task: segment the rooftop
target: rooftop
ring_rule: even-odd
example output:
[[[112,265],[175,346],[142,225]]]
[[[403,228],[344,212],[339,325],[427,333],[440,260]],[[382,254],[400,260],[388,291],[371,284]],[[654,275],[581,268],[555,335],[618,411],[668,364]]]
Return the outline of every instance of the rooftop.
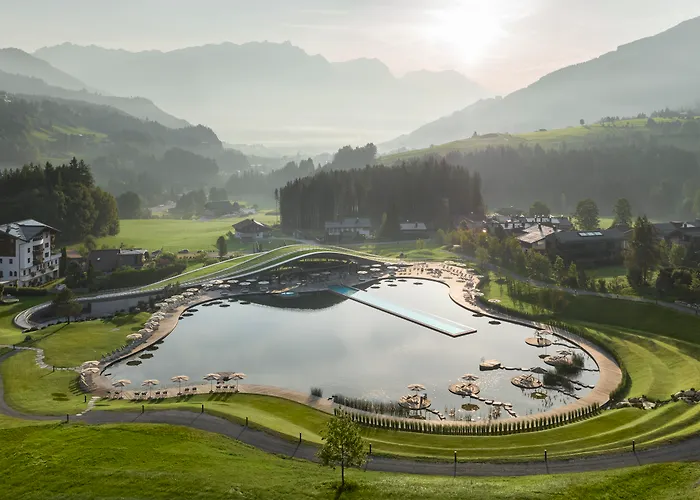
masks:
[[[620,241],[625,239],[625,234],[617,229],[609,229],[605,230],[601,229],[589,231],[565,231],[554,233],[554,237],[561,243],[570,243],[588,241],[608,240],[611,241]]]
[[[400,231],[426,231],[427,229],[426,224],[421,222],[406,222],[404,223],[400,223]]]
[[[255,233],[265,231],[270,231],[273,229],[271,227],[265,224],[253,219],[247,219],[237,223],[232,226],[237,232],[242,232]]]
[[[551,234],[555,233],[555,229],[549,226],[533,226],[526,229],[524,233],[516,237],[518,240],[524,243],[534,244],[544,239]]]
[[[325,229],[334,229],[338,228],[342,229],[351,228],[372,228],[371,222],[369,218],[346,218],[339,222],[325,222]]]
[[[22,220],[22,221],[0,224],[0,232],[12,238],[24,241],[29,241],[47,229],[54,232],[58,232],[58,230],[52,227],[32,219]]]

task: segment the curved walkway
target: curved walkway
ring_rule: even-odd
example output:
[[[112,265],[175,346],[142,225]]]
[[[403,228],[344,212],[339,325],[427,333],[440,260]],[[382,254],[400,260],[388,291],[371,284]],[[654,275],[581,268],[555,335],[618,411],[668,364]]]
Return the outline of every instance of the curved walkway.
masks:
[[[379,456],[370,456],[364,469],[374,471],[434,475],[487,476],[516,476],[597,471],[656,463],[700,460],[700,435],[686,440],[663,446],[634,452],[601,455],[577,459],[540,461],[504,463],[468,462],[423,461]],[[128,424],[132,423],[177,425],[219,434],[232,438],[266,452],[316,462],[318,447],[312,444],[295,442],[267,432],[253,429],[237,423],[205,413],[197,413],[181,410],[148,411],[144,413],[96,410],[72,418],[79,422],[92,425],[109,424]],[[38,421],[57,421],[57,417],[24,414],[13,409],[5,402],[2,377],[0,373],[0,413],[15,418]],[[20,351],[13,351],[0,357],[0,364],[5,359]]]

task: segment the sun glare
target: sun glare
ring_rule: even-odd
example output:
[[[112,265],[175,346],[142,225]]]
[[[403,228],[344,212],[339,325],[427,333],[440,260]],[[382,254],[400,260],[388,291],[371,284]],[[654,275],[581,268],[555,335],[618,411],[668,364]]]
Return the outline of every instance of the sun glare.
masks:
[[[429,11],[426,21],[421,30],[429,43],[443,47],[462,62],[467,64],[477,62],[491,45],[506,34],[503,25],[503,12],[496,3],[490,4],[486,2],[472,3],[468,5],[463,4],[438,10]]]

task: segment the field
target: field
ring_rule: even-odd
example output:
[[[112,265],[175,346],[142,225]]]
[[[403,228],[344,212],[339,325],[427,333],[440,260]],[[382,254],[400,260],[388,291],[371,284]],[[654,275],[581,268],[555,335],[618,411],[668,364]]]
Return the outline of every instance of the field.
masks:
[[[20,329],[16,328],[13,323],[13,319],[17,314],[26,309],[33,306],[50,300],[50,297],[42,296],[44,297],[21,297],[19,302],[14,304],[0,304],[0,344],[17,344],[25,338]]]
[[[165,499],[178,498],[205,499],[219,498],[418,499],[432,498],[462,499],[477,491],[480,499],[527,499],[550,498],[554,495],[572,500],[598,498],[622,499],[673,498],[679,500],[697,498],[695,486],[700,470],[699,464],[666,464],[598,473],[537,476],[522,478],[442,478],[380,473],[351,470],[346,473],[352,488],[345,492],[338,492],[339,472],[305,462],[268,455],[221,436],[172,426],[140,425],[91,427],[56,424],[0,430],[4,450],[0,457],[0,467],[13,473],[4,475],[3,492],[8,498],[37,499],[51,498],[74,499],[97,498]]]
[[[645,140],[653,134],[657,139],[659,144],[672,145],[685,149],[697,151],[698,147],[690,138],[674,135],[664,135],[652,132],[646,125],[646,119],[618,120],[614,126],[595,124],[558,129],[517,134],[488,133],[472,138],[468,138],[422,149],[402,152],[381,157],[378,161],[387,164],[431,154],[444,155],[452,151],[457,151],[465,153],[482,150],[491,147],[513,147],[526,146],[533,147],[537,144],[546,149],[560,148],[565,144],[567,148],[580,149],[602,144],[607,146],[633,143]],[[658,122],[669,121],[673,120],[654,119]]]
[[[144,248],[150,250],[160,249],[170,252],[177,252],[184,249],[194,252],[201,250],[215,252],[217,238],[233,230],[232,225],[247,218],[228,218],[205,221],[165,219],[127,220],[120,221],[120,231],[118,235],[99,238],[97,242],[98,248],[106,245],[111,248],[118,248],[122,244],[126,247]],[[276,220],[275,216],[264,215],[263,211],[253,217],[261,222],[268,224],[274,224]],[[252,244],[238,248],[231,248],[230,250],[244,250],[248,248],[252,249]]]

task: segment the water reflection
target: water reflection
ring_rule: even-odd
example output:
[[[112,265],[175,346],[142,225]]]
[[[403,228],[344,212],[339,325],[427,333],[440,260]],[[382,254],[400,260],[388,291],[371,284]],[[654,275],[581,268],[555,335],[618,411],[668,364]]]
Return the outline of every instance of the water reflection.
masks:
[[[325,292],[287,299],[269,296],[248,296],[249,305],[231,301],[229,308],[202,307],[191,317],[185,318],[151,357],[134,366],[125,360],[109,369],[114,379],[127,378],[136,381],[152,378],[168,381],[173,375],[186,374],[193,381],[200,381],[208,373],[228,370],[246,372],[249,383],[284,387],[307,393],[312,386],[322,388],[325,396],[340,394],[351,397],[395,402],[408,393],[407,384],[422,383],[435,411],[463,419],[487,419],[492,408],[480,401],[451,394],[447,388],[467,372],[478,374],[479,396],[485,399],[511,403],[517,416],[536,413],[573,402],[572,396],[548,388],[546,399],[531,398],[532,390],[523,390],[512,385],[510,379],[524,372],[516,370],[479,371],[479,364],[486,359],[498,359],[505,367],[526,368],[549,368],[539,356],[544,353],[553,354],[562,346],[543,348],[528,346],[524,340],[534,335],[533,329],[505,322],[492,326],[487,317],[478,317],[452,302],[444,285],[427,281],[420,287],[413,286],[410,279],[391,288],[384,282],[377,288],[368,288],[367,292],[406,307],[416,308],[477,329],[477,333],[458,338],[453,338],[350,300]],[[571,377],[584,384],[596,385],[598,372],[584,371]],[[586,354],[583,367],[588,370],[597,368]],[[461,405],[472,403],[480,408],[475,411],[465,411]],[[572,391],[579,398],[591,389],[579,388]],[[576,351],[568,342],[557,341]],[[501,412],[501,419],[509,415]]]

